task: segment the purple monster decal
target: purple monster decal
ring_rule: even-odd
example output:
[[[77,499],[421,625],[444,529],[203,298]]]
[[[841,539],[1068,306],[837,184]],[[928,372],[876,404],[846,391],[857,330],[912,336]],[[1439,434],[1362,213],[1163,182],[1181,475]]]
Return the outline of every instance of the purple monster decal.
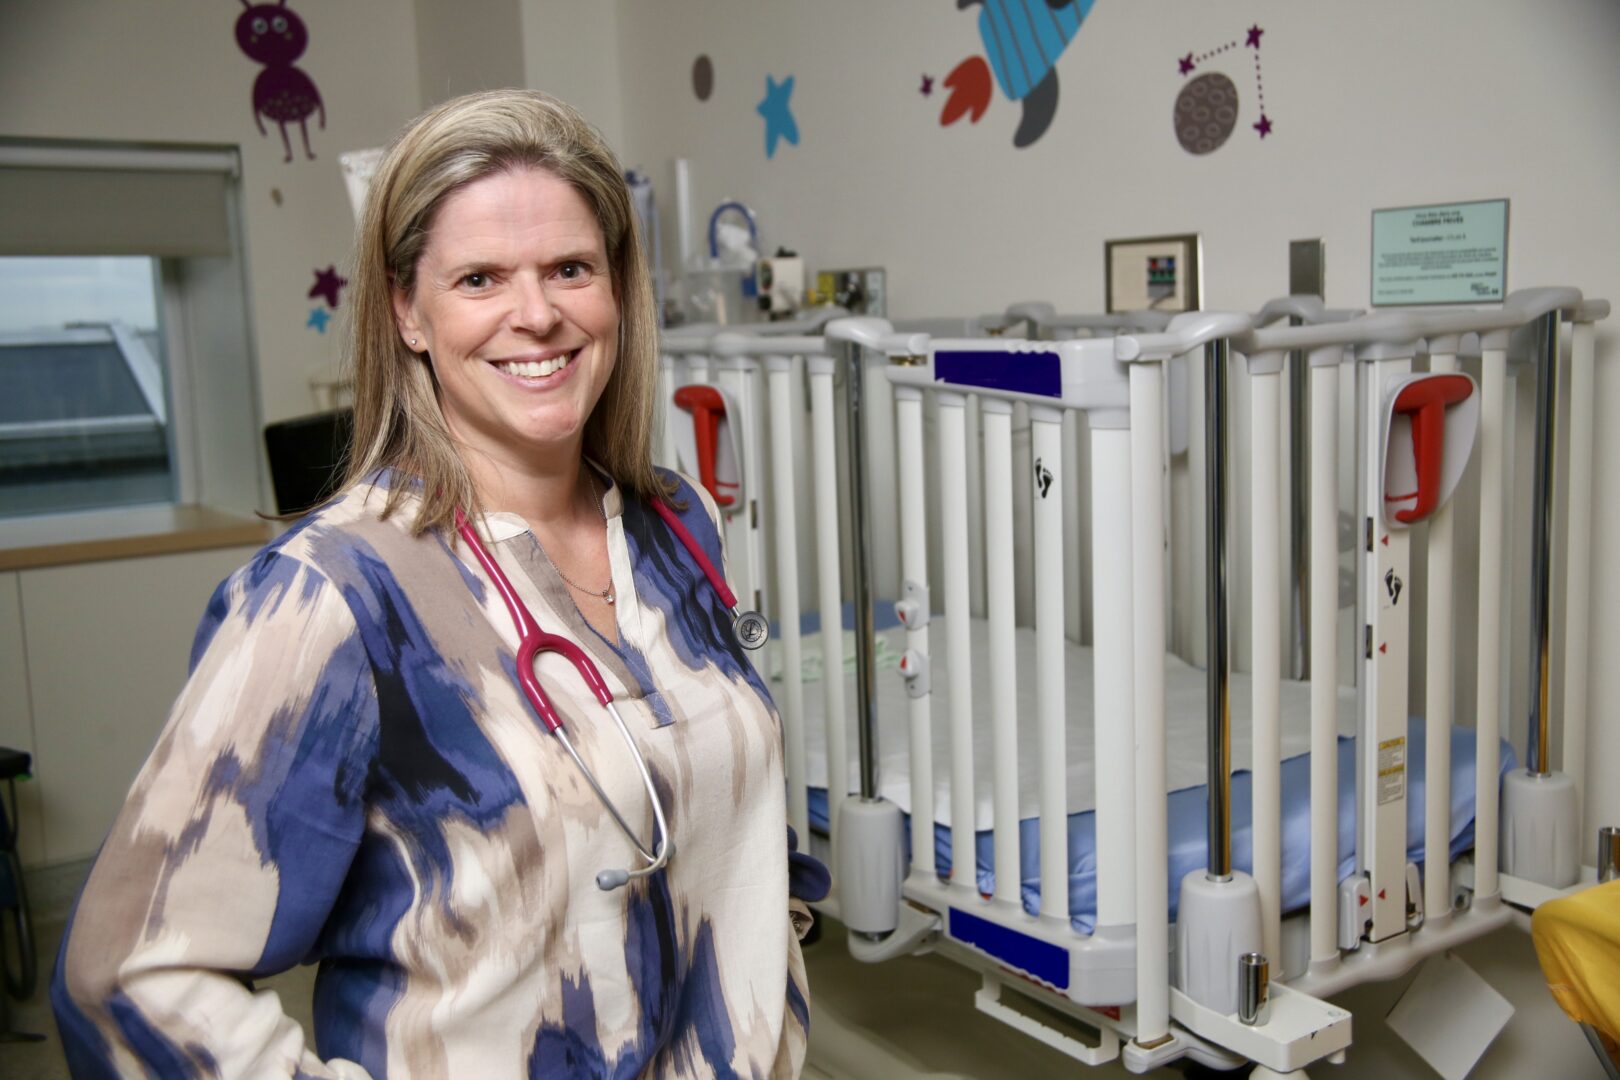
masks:
[[[307,158],[314,159],[307,132],[307,119],[318,110],[320,126],[324,130],[326,119],[324,104],[313,80],[294,64],[308,46],[308,32],[301,17],[286,8],[286,0],[270,3],[251,4],[248,0],[241,0],[245,10],[236,21],[235,34],[238,45],[249,58],[265,66],[254,82],[252,100],[255,122],[261,135],[268,135],[261,116],[279,125],[286,153],[283,162],[291,162],[293,154],[287,131],[288,122],[298,122]]]

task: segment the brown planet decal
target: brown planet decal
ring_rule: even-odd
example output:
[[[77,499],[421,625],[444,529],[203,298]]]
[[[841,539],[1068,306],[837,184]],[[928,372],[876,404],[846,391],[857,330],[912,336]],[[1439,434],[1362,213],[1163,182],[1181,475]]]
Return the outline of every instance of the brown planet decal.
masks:
[[[711,59],[705,54],[698,56],[694,62],[692,70],[692,82],[694,95],[701,101],[707,101],[712,94],[714,81],[714,71]]]
[[[1238,99],[1235,85],[1226,75],[1212,72],[1201,75],[1191,80],[1177,96],[1174,107],[1173,122],[1178,143],[1188,152],[1197,155],[1209,154],[1224,144],[1235,129],[1238,110]]]

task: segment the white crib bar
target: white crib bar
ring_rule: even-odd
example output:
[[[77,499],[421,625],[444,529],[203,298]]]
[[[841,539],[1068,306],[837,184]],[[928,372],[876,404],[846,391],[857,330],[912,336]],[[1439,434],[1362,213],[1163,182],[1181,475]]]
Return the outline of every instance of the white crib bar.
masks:
[[[1139,556],[1133,563],[1133,588],[1137,602],[1133,644],[1135,677],[1137,850],[1136,854],[1137,994],[1137,1044],[1149,1047],[1168,1037],[1169,988],[1167,755],[1165,725],[1165,664],[1166,584],[1163,558],[1156,557],[1165,546],[1166,505],[1158,493],[1166,488],[1164,369],[1162,363],[1135,363],[1130,370],[1131,440],[1132,537]]]
[[[1080,444],[1084,414],[1074,410],[1064,410],[1060,460],[1063,466],[1059,473],[1062,495],[1064,536],[1078,549],[1078,539],[1081,535],[1081,466]],[[1083,576],[1077,564],[1074,572],[1065,576],[1065,631],[1068,639],[1079,645],[1082,641],[1083,615]]]
[[[1036,660],[1040,755],[1039,792],[1040,914],[1067,924],[1070,916],[1068,880],[1066,701],[1065,658],[1065,583],[1063,532],[1066,515],[1066,462],[1063,456],[1063,413],[1054,409],[1031,407],[1031,441],[1035,467],[1032,490],[1033,504]]]
[[[983,435],[984,517],[988,628],[990,637],[989,671],[991,695],[994,865],[996,899],[1017,905],[1020,901],[1021,883],[1018,810],[1017,725],[1012,447],[1011,442],[1012,408],[1010,402],[989,398],[981,400],[980,409]]]
[[[1094,609],[1095,732],[1096,816],[1098,902],[1096,928],[1131,925],[1135,917],[1135,793],[1133,695],[1134,606],[1131,593],[1133,581],[1131,457],[1129,432],[1099,415],[1091,417],[1091,506]]]
[[[1250,576],[1252,663],[1252,806],[1253,874],[1260,900],[1263,952],[1281,967],[1281,758],[1280,721],[1281,657],[1281,563],[1278,523],[1282,513],[1279,487],[1281,371],[1267,371],[1250,376],[1252,400],[1250,525],[1252,562]]]
[[[1508,390],[1505,343],[1495,348],[1494,342],[1483,347],[1480,430],[1480,480],[1478,638],[1476,730],[1475,895],[1481,899],[1495,897],[1499,891],[1499,820],[1500,712],[1502,688],[1502,552],[1504,544],[1503,484],[1505,423]]]
[[[1450,732],[1453,704],[1454,622],[1453,616],[1454,570],[1454,523],[1452,505],[1449,499],[1428,518],[1425,725],[1424,911],[1426,919],[1440,919],[1451,911],[1450,867],[1451,741]],[[1456,355],[1448,341],[1446,351],[1431,352],[1430,371],[1435,374],[1457,371]]]
[[[1562,771],[1573,778],[1577,793],[1577,805],[1584,808],[1587,770],[1590,546],[1594,401],[1596,396],[1594,358],[1594,327],[1589,321],[1572,324],[1567,466],[1566,561],[1563,703],[1563,744]]]
[[[1338,425],[1341,346],[1312,349],[1309,379],[1310,405],[1310,572],[1311,724],[1310,747],[1310,891],[1311,965],[1337,963],[1338,803],[1337,729],[1338,725]]]
[[[833,380],[836,361],[827,357],[810,357],[808,363],[811,390],[813,479],[822,647],[828,781],[829,832],[837,849],[837,826],[840,805],[849,793],[847,737],[848,716],[845,705],[842,615]]]
[[[743,607],[759,610],[765,608],[763,551],[757,506],[763,473],[763,453],[761,448],[760,409],[757,394],[758,365],[754,358],[741,355],[729,355],[715,359],[716,383],[729,395],[736,406],[736,415],[729,420],[737,426],[742,459],[739,464],[744,481],[745,503],[723,515],[729,570]],[[764,664],[764,656],[750,652],[749,657],[757,665]]]
[[[659,464],[671,469],[678,467],[674,425],[671,421],[671,412],[675,407],[672,400],[675,389],[679,386],[679,359],[665,353],[661,358],[659,370],[659,408],[657,412],[657,444],[659,448]]]
[[[980,398],[976,395],[965,398],[964,424],[966,496],[969,557],[970,592],[974,612],[981,617],[986,614],[986,580],[984,520],[982,499],[983,491],[982,419]]]
[[[911,387],[895,387],[895,401],[902,579],[925,587],[928,580],[923,417],[923,392]],[[933,743],[930,694],[908,698],[911,801],[911,864],[914,871],[931,877],[936,873],[934,827]],[[920,659],[926,669],[929,653],[927,625],[907,629],[906,650]],[[921,613],[925,621],[929,613],[926,609]]]
[[[798,529],[794,493],[792,402],[792,361],[789,357],[773,356],[765,358],[770,416],[771,504],[774,520],[777,575],[775,590],[783,680],[778,699],[783,718],[785,762],[788,784],[788,817],[804,844],[808,844],[808,825],[804,696],[802,673],[801,602],[799,591]]]
[[[941,393],[937,395],[941,501],[942,557],[951,761],[951,882],[977,891],[976,873],[974,768],[972,730],[971,633],[971,599],[969,574],[966,437],[966,399],[959,394]]]

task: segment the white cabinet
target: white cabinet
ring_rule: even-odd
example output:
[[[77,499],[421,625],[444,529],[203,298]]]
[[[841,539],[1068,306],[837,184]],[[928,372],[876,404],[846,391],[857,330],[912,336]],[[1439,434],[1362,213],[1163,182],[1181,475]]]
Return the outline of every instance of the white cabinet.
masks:
[[[252,556],[256,547],[234,547],[0,573],[0,742],[34,754],[34,781],[19,785],[24,830],[21,845],[25,865],[53,865],[93,856],[122,805],[130,784],[154,744],[186,676],[193,634],[217,583]]]

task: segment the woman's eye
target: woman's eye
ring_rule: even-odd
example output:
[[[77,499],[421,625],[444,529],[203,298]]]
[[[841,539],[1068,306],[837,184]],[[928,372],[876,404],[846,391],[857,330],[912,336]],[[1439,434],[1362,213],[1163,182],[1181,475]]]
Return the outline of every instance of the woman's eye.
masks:
[[[591,272],[590,266],[581,262],[568,262],[559,267],[558,274],[562,280],[573,282],[581,282],[589,279]]]
[[[462,284],[473,289],[481,289],[488,285],[489,279],[487,274],[480,272],[474,272],[464,276],[462,280]]]

